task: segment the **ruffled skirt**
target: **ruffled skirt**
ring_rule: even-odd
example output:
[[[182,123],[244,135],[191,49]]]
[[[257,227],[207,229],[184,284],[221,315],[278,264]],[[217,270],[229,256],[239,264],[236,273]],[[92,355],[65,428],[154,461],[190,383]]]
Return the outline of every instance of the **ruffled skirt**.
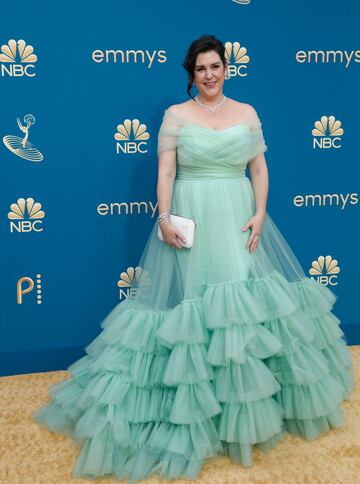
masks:
[[[132,297],[118,303],[101,323],[102,332],[85,348],[87,354],[68,367],[70,378],[49,388],[51,400],[33,414],[36,421],[52,431],[70,435],[81,448],[73,470],[73,477],[93,478],[111,475],[134,482],[155,473],[164,479],[183,477],[194,479],[198,477],[204,459],[223,453],[242,466],[252,466],[253,447],[266,452],[280,441],[286,431],[308,440],[342,424],[341,402],[349,397],[354,384],[351,356],[338,318],[331,312],[337,297],[333,291],[304,274],[297,259],[267,213],[258,250],[251,254],[244,248],[250,231],[243,233],[241,228],[254,212],[254,198],[249,179],[241,177],[228,179],[175,180],[171,210],[196,219],[197,224],[194,246],[190,249],[174,249],[158,240],[156,222],[147,241],[133,282]]]

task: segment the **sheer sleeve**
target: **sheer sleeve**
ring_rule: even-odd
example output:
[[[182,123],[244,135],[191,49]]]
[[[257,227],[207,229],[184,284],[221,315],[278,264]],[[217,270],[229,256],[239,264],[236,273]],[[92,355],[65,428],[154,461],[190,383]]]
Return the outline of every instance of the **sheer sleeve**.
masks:
[[[165,151],[176,149],[178,145],[178,136],[181,125],[181,122],[179,118],[171,112],[170,107],[164,111],[163,119],[159,129],[158,135],[157,154],[159,154]]]
[[[259,155],[268,151],[268,147],[265,141],[263,132],[262,127],[262,123],[259,118],[257,113],[254,108],[251,108],[248,119],[248,123],[250,128],[250,146],[251,158],[254,158]]]

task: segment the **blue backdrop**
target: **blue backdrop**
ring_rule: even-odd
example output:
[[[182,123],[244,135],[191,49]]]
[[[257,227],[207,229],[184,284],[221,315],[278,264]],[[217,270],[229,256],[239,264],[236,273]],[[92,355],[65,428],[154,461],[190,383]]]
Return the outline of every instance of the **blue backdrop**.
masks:
[[[186,100],[187,74],[181,65],[190,42],[203,34],[213,34],[227,45],[232,77],[224,85],[225,95],[254,105],[263,124],[270,180],[268,211],[299,259],[306,273],[329,285],[339,296],[333,311],[340,320],[349,344],[360,344],[360,320],[357,307],[359,262],[355,257],[359,238],[359,162],[356,147],[360,103],[358,94],[360,50],[357,33],[360,8],[357,1],[339,3],[332,0],[314,2],[252,1],[248,4],[226,0],[131,2],[30,2],[19,0],[15,6],[3,4],[0,22],[1,147],[1,268],[1,317],[0,366],[2,375],[62,369],[84,354],[83,348],[100,332],[100,322],[115,304],[131,292],[132,268],[136,267],[156,216],[157,134],[165,107]],[[128,133],[126,120],[139,120],[140,131]]]

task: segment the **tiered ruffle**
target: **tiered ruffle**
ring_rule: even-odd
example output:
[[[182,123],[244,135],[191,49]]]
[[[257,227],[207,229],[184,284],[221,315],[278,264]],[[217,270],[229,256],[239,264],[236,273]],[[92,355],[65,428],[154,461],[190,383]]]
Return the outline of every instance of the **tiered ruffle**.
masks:
[[[157,311],[140,305],[136,300],[129,299],[117,305],[102,323],[102,332],[85,348],[87,354],[68,368],[72,378],[51,386],[50,393],[52,400],[34,414],[35,419],[52,431],[69,434],[82,448],[73,470],[73,476],[92,478],[112,474],[135,482],[156,472],[164,479],[183,477],[194,479],[198,476],[203,460],[221,453],[229,455],[233,461],[245,466],[251,466],[253,446],[265,452],[273,447],[287,431],[307,439],[315,438],[321,433],[342,424],[341,401],[348,398],[353,385],[351,358],[337,318],[330,312],[337,298],[329,289],[308,277],[291,284],[279,272],[275,271],[263,278],[207,284],[201,297],[185,300],[170,310]]]

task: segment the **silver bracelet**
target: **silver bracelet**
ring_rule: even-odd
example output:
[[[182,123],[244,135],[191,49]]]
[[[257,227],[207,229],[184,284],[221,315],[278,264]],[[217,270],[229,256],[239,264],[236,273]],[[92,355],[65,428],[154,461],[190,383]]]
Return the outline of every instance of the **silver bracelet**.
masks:
[[[166,222],[170,221],[170,216],[169,212],[165,212],[161,213],[158,217],[158,223],[161,224],[161,223],[166,221]]]

